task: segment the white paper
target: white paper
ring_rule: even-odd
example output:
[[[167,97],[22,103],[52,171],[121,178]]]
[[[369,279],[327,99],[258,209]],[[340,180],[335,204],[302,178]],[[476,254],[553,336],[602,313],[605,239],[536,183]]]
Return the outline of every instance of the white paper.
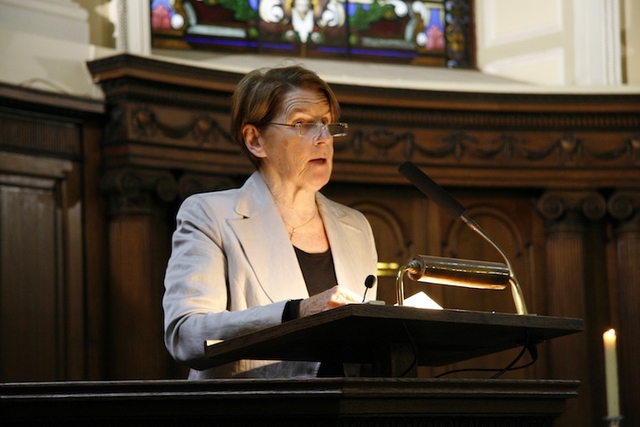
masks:
[[[442,310],[443,308],[437,303],[422,291],[421,291],[404,300],[404,306],[408,306],[417,308],[434,309]]]

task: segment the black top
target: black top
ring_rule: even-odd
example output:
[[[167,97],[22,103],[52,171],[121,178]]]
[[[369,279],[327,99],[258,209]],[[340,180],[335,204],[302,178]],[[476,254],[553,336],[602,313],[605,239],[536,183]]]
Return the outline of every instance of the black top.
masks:
[[[295,251],[308,291],[309,295],[314,295],[331,288],[337,283],[331,250],[330,249],[323,253],[308,253],[299,249],[294,246]],[[287,302],[283,312],[282,319],[283,323],[297,318],[298,314],[300,300],[292,300]]]
[[[326,252],[320,253],[309,253],[301,250],[294,246],[295,252],[310,296],[320,293],[332,287],[337,284],[337,280],[332,255],[330,248]]]
[[[307,253],[294,246],[295,252],[310,296],[320,293],[334,286],[337,282],[331,250],[330,247],[325,253]],[[341,363],[327,362],[322,361],[317,374],[318,377],[344,377],[344,371]],[[283,315],[283,321],[291,320],[298,317],[299,304],[300,300],[288,302]]]

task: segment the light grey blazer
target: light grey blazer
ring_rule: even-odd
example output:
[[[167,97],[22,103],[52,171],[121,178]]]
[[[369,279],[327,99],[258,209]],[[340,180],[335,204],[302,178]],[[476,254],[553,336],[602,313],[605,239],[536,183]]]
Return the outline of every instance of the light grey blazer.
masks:
[[[174,358],[190,367],[189,379],[236,377],[260,377],[283,378],[316,376],[318,363],[258,361],[242,360],[214,368],[204,354],[206,339],[224,340],[249,332],[280,324],[284,307],[288,300],[309,297],[306,287],[289,235],[260,172],[255,172],[240,189],[193,195],[185,200],[177,213],[177,226],[173,235],[171,256],[166,270],[163,303],[166,348]],[[370,274],[376,275],[377,254],[370,224],[360,212],[334,202],[318,193],[317,202],[332,251],[338,283],[359,294],[364,294],[364,279]],[[367,293],[370,298],[375,298],[375,288]]]

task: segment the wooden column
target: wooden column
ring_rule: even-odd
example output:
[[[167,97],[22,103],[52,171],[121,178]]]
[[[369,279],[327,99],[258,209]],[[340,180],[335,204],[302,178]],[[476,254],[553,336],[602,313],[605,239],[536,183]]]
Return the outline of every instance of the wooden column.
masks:
[[[616,256],[617,282],[610,285],[613,291],[611,299],[617,306],[617,310],[612,310],[613,314],[611,325],[616,329],[618,337],[618,351],[621,409],[624,418],[623,425],[630,426],[640,425],[640,409],[633,401],[633,396],[638,392],[637,388],[640,383],[640,368],[638,364],[638,354],[640,354],[640,311],[636,305],[627,302],[640,300],[640,190],[622,190],[614,193],[609,199],[608,206],[609,213],[619,222],[614,230],[616,242]]]
[[[110,326],[109,349],[109,373],[111,378],[122,379],[156,379],[171,371],[172,362],[163,345],[163,317],[161,301],[163,293],[163,275],[170,248],[170,226],[165,218],[163,203],[173,200],[177,193],[177,185],[170,174],[136,168],[124,168],[110,171],[102,179],[102,190],[110,195],[109,220],[109,322]]]
[[[598,411],[593,409],[592,371],[594,365],[591,359],[592,355],[589,350],[589,330],[593,322],[587,311],[586,283],[590,280],[586,277],[587,267],[587,258],[586,249],[588,222],[602,218],[606,212],[606,201],[598,192],[584,191],[548,191],[539,199],[537,208],[546,221],[546,259],[547,311],[550,316],[581,318],[585,320],[585,333],[553,341],[548,343],[551,376],[555,378],[571,378],[580,380],[579,398],[568,405],[567,409],[566,426],[589,425]],[[565,426],[561,420],[559,426]]]

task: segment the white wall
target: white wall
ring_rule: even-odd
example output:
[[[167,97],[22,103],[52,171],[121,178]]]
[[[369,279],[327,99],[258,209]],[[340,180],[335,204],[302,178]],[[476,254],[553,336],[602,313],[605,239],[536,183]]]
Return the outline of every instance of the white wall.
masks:
[[[572,18],[567,9],[571,0],[476,0],[477,40],[477,59],[479,69],[487,73],[511,78],[522,81],[546,85],[574,85],[572,61]]]
[[[0,0],[0,27],[20,31],[32,33],[51,38],[84,43],[89,43],[89,28],[87,24],[88,12],[79,5],[70,0],[30,0],[26,1],[16,0]]]
[[[570,86],[613,86],[625,83],[640,84],[640,69],[637,49],[640,45],[638,0],[476,0],[478,59],[479,68],[484,72],[536,84]]]
[[[623,4],[622,19],[623,24],[622,33],[623,44],[622,48],[623,70],[623,81],[629,84],[640,85],[640,0],[624,0]]]
[[[640,31],[639,0],[475,0],[478,71],[405,66],[305,60],[297,60],[314,69],[329,81],[354,84],[466,91],[546,92],[553,91],[589,92],[593,91],[638,92],[640,88],[640,73]],[[99,90],[92,84],[84,62],[126,49],[132,53],[143,54],[148,47],[144,45],[148,32],[134,23],[145,21],[140,19],[129,19],[127,30],[128,44],[117,40],[126,34],[114,24],[123,11],[120,1],[126,3],[129,17],[140,14],[149,0],[29,0],[0,0],[0,81],[83,96],[101,96]],[[577,56],[594,55],[588,42],[576,47],[576,10],[583,11],[582,5],[591,5],[588,16],[594,17],[601,2],[619,2],[621,33],[618,54],[622,84],[592,79],[591,67],[580,66]],[[162,55],[169,60],[186,61],[195,65],[241,71],[269,63],[277,64],[282,59],[234,55],[217,55],[207,52],[191,52],[154,50],[153,55]],[[611,53],[610,49],[594,53],[605,58]]]

